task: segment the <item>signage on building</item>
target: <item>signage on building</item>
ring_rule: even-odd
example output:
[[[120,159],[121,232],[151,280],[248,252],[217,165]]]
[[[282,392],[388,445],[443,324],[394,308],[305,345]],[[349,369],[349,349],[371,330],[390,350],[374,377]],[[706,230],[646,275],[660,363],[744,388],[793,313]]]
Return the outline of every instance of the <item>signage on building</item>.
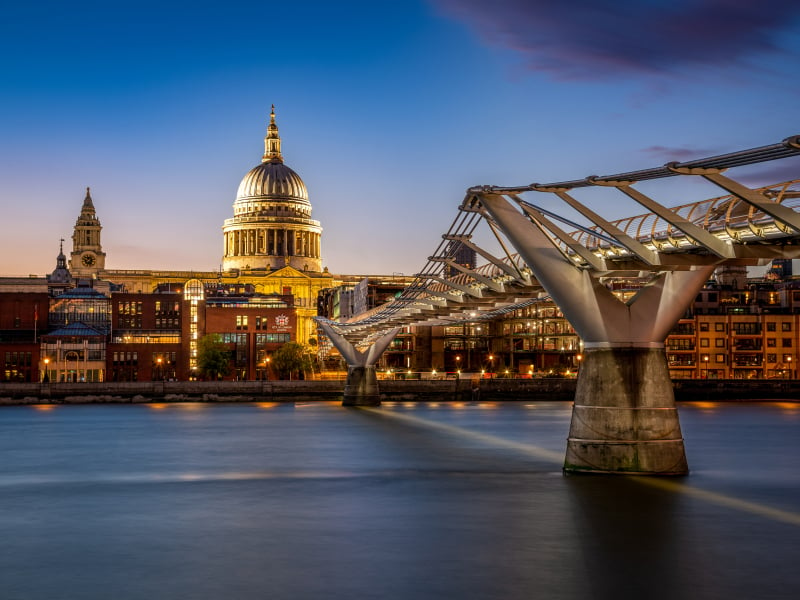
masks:
[[[276,331],[281,332],[290,332],[290,318],[283,314],[279,314],[274,319],[274,327]]]

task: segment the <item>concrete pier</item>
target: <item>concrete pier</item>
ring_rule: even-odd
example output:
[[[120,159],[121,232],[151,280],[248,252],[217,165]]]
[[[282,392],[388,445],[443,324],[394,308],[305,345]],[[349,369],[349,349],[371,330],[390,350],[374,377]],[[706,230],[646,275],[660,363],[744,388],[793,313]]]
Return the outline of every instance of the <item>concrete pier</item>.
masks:
[[[664,348],[618,347],[587,349],[578,380],[564,466],[566,472],[682,475],[689,472],[674,396],[673,385],[669,378]]]
[[[349,366],[343,394],[342,406],[380,406],[381,402],[381,397],[377,379],[376,370],[374,366]]]

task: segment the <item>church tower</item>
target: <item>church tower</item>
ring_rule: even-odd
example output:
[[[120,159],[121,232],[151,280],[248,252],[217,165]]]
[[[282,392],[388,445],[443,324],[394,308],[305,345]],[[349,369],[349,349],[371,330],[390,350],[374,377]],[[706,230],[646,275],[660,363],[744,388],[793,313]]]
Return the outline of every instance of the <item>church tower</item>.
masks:
[[[96,212],[90,193],[90,188],[86,187],[86,194],[79,217],[76,221],[72,237],[73,245],[70,261],[70,271],[75,277],[86,278],[96,278],[99,272],[105,268],[105,260],[106,254],[102,251],[101,240],[101,225],[96,216]]]

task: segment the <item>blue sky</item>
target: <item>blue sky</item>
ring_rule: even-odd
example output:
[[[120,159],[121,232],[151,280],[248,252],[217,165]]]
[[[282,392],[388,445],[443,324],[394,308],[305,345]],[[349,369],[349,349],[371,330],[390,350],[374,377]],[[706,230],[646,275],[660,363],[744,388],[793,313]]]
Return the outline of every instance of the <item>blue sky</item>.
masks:
[[[419,270],[451,222],[466,188],[478,184],[514,185],[565,180],[655,166],[667,162],[769,144],[799,132],[800,6],[797,2],[744,3],[733,0],[621,0],[614,2],[535,0],[411,0],[403,2],[315,2],[273,4],[261,2],[88,2],[6,3],[0,14],[0,205],[4,222],[0,274],[42,274],[53,269],[60,237],[69,240],[87,185],[92,187],[109,268],[216,269],[221,261],[223,219],[230,217],[239,180],[260,161],[270,104],[275,104],[285,160],[308,184],[314,217],[322,222],[324,263],[335,273],[413,273]],[[800,161],[788,161],[750,169],[742,175],[750,184],[770,183],[800,176]],[[649,192],[669,206],[720,194],[718,190],[676,183]],[[598,200],[610,217],[642,212],[614,198]]]

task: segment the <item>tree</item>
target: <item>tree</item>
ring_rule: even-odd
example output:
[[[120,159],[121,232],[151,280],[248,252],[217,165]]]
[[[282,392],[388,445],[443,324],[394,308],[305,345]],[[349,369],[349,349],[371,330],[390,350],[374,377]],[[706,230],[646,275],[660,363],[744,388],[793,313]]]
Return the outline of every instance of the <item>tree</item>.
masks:
[[[201,338],[198,343],[198,354],[197,358],[198,370],[202,375],[216,380],[230,373],[230,351],[219,334],[210,334]]]
[[[299,373],[313,369],[313,357],[312,352],[308,348],[301,344],[296,342],[287,342],[271,355],[271,363],[276,371],[283,376],[287,375],[291,381],[293,373]]]

